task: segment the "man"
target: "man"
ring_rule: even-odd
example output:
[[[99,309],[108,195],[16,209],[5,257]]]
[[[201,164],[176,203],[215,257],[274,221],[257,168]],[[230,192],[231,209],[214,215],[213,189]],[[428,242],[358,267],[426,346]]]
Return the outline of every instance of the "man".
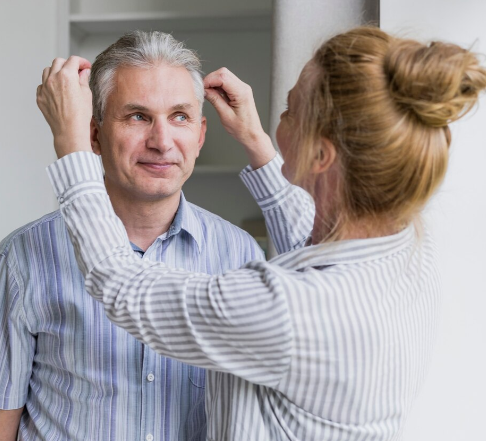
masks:
[[[204,403],[205,374],[203,370],[160,356],[108,321],[100,304],[84,293],[84,280],[77,266],[69,237],[59,212],[54,212],[12,233],[0,246],[0,410],[0,441],[15,440],[17,429],[21,440],[204,440],[206,435]],[[90,86],[93,93],[93,116],[90,129],[78,137],[90,136],[93,151],[101,156],[105,172],[105,184],[116,212],[122,220],[134,251],[140,258],[166,262],[170,266],[210,274],[219,274],[253,260],[263,258],[263,253],[250,236],[222,219],[185,201],[180,188],[193,171],[194,163],[204,142],[207,120],[201,115],[204,91],[197,57],[169,35],[157,32],[146,33],[137,31],[126,35],[98,56],[92,68]]]

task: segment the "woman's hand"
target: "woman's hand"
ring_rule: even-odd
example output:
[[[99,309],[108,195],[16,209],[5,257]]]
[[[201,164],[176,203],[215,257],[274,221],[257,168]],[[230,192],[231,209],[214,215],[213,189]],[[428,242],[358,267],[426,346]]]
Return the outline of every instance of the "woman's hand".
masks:
[[[269,137],[263,130],[253,97],[251,87],[240,80],[226,68],[222,68],[207,75],[204,81],[206,99],[212,104],[219,115],[222,123],[226,130],[238,141],[243,145],[249,157],[251,166],[256,169],[266,164],[275,157],[276,152]]]
[[[59,158],[76,151],[92,151],[90,141],[90,123],[92,115],[92,95],[88,85],[91,63],[83,58],[72,56],[67,60],[58,57],[53,61],[52,66],[44,69],[42,76],[42,84],[37,87],[37,104],[53,132],[55,150]]]

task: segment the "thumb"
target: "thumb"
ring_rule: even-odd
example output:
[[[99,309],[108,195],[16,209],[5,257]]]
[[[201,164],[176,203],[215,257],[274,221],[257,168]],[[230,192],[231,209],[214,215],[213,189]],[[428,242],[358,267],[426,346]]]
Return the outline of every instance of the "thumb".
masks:
[[[83,86],[89,87],[89,78],[91,70],[92,69],[84,69],[79,73],[79,77],[80,85]]]

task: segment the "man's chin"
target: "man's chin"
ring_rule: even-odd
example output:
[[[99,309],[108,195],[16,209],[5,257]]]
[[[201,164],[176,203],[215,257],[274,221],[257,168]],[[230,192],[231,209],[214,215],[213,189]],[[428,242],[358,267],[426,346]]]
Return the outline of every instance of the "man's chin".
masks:
[[[122,188],[117,199],[121,199],[129,203],[142,203],[140,202],[152,203],[161,202],[173,198],[180,197],[181,190],[181,186],[165,187],[158,186],[156,187],[151,187],[144,186],[140,187]]]
[[[140,175],[135,179],[127,180],[123,183],[114,181],[106,182],[108,192],[110,196],[126,203],[138,203],[142,202],[151,203],[162,202],[168,199],[180,197],[182,186],[186,180],[184,177],[178,176],[172,179],[148,177]]]
[[[180,197],[181,189],[163,190],[149,191],[139,192],[135,197],[140,201],[150,202],[152,203],[162,201],[176,197]]]

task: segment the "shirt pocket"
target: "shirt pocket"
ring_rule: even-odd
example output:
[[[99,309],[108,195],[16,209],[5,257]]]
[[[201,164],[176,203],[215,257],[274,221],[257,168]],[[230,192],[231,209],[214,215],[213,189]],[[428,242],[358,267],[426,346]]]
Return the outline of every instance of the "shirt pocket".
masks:
[[[189,374],[188,372],[190,382],[196,387],[205,389],[206,377],[206,373],[205,369],[197,367],[191,366],[189,366]]]

